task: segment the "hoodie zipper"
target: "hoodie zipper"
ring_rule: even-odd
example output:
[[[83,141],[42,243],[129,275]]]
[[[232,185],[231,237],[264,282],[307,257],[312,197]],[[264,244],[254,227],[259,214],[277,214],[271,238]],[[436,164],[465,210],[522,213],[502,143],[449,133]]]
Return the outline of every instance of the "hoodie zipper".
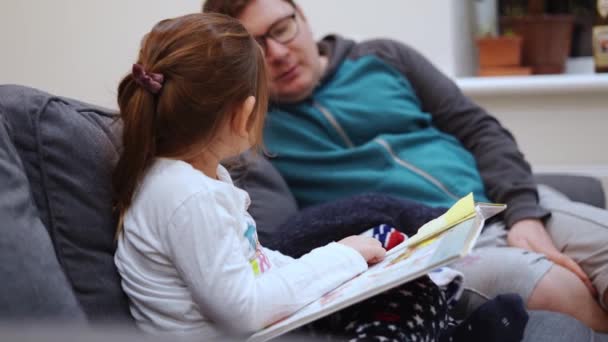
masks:
[[[414,173],[417,174],[436,186],[453,199],[457,200],[460,198],[451,192],[444,184],[427,172],[400,158],[393,150],[389,143],[385,140],[381,138],[378,138],[374,140],[376,142],[388,152],[395,162]],[[320,111],[323,115],[334,128],[345,143],[347,147],[354,148],[355,146],[350,139],[343,128],[338,122],[335,117],[327,108],[316,101],[313,101],[313,107]]]
[[[384,148],[398,164],[417,174],[422,177],[436,186],[444,192],[449,196],[456,200],[460,198],[454,194],[441,182],[430,174],[408,162],[405,161],[396,155],[387,141],[381,138],[378,138],[374,140],[376,142]]]
[[[313,100],[313,107],[320,111],[334,128],[343,140],[347,147],[354,148],[355,146],[350,139],[342,127],[337,121],[331,112],[325,107],[318,102]]]

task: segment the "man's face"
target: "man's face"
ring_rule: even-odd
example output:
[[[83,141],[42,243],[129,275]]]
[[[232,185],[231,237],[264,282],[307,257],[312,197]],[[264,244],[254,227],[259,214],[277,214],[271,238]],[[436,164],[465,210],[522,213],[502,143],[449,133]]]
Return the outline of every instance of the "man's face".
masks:
[[[252,35],[265,43],[266,62],[268,66],[270,92],[272,99],[281,102],[297,102],[309,96],[320,79],[322,70],[318,50],[308,23],[299,10],[294,8],[287,2],[283,0],[254,0],[245,9],[238,18]],[[272,37],[274,33],[280,33],[289,20],[294,20],[297,25],[297,32],[293,38],[285,43],[281,43]]]

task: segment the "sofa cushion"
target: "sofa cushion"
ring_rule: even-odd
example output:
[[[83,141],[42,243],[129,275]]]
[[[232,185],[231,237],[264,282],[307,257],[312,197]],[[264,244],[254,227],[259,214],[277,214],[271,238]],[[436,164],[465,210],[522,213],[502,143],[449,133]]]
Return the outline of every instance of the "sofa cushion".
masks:
[[[224,164],[227,166],[234,181],[237,186],[248,192],[251,199],[251,204],[248,210],[256,222],[257,230],[263,244],[265,237],[281,234],[279,227],[284,222],[290,217],[298,212],[298,207],[296,201],[283,178],[269,161],[264,156],[246,152],[238,157],[228,161]]]
[[[116,221],[112,212],[111,193],[111,172],[118,157],[119,141],[115,114],[77,101],[56,97],[34,89],[17,86],[0,86],[0,107],[13,130],[13,142],[21,158],[31,187],[31,191],[41,220],[51,237],[57,258],[63,269],[83,310],[91,321],[115,320],[120,321],[130,320],[127,299],[120,286],[120,279],[113,261],[115,247],[114,236]]]
[[[602,209],[606,209],[605,195],[601,180],[592,176],[569,174],[544,174],[535,174],[535,179],[538,184],[543,184],[551,187],[559,191],[565,195],[571,200],[588,204]]]
[[[0,318],[3,320],[19,321],[32,319],[84,321],[84,315],[64,274],[56,258],[51,239],[40,220],[30,192],[29,182],[23,169],[23,165],[11,140],[11,128],[0,109],[0,223],[0,273],[3,283],[0,292]]]

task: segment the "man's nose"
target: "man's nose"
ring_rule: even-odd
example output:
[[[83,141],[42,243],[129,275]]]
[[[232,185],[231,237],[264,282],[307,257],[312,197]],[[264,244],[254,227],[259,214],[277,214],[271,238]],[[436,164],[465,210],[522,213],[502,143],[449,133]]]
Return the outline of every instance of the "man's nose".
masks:
[[[266,57],[270,62],[277,61],[277,62],[283,60],[287,56],[289,52],[289,48],[283,44],[279,43],[272,39],[266,39]]]

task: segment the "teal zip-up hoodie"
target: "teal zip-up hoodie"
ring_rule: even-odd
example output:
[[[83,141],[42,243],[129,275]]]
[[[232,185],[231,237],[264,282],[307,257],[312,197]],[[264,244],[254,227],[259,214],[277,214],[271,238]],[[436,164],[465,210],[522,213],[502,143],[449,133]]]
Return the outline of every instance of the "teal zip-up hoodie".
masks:
[[[507,143],[507,148],[496,156],[517,157],[510,161],[496,161],[491,173],[500,172],[501,164],[510,164],[508,170],[517,172],[509,177],[527,181],[525,192],[518,188],[512,200],[507,190],[504,196],[492,196],[494,201],[510,202],[521,212],[514,217],[543,217],[547,213],[537,206],[536,191],[529,167],[523,159],[512,138],[493,118],[484,113],[466,114],[472,110],[481,111],[457,91],[444,83],[452,84],[412,49],[391,41],[370,41],[359,45],[331,35],[320,44],[321,52],[328,55],[330,62],[325,75],[309,99],[293,104],[272,103],[267,120],[264,139],[273,163],[285,178],[300,205],[307,206],[364,192],[379,192],[410,199],[434,206],[447,207],[469,192],[473,192],[477,201],[489,201],[475,151],[495,148],[497,143]],[[484,136],[471,130],[485,128]],[[439,103],[426,104],[428,98]],[[472,153],[467,143],[475,145]],[[514,180],[510,187],[514,187],[519,180]]]

